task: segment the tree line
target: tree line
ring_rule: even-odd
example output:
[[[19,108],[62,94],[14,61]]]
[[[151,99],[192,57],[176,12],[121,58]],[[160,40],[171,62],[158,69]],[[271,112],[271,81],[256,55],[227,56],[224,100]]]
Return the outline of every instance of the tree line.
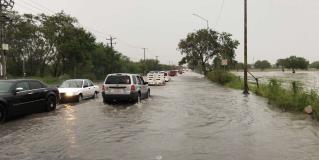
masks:
[[[86,77],[93,79],[103,79],[109,73],[119,72],[140,73],[147,72],[151,70],[166,70],[174,68],[175,66],[164,65],[153,59],[149,59],[145,61],[133,62],[128,57],[108,46],[102,43],[98,42],[93,34],[80,26],[77,19],[63,12],[52,15],[41,14],[37,15],[29,14],[20,14],[17,12],[10,12],[11,20],[5,26],[5,40],[10,46],[10,50],[7,56],[8,75],[12,77],[22,77],[24,73],[28,76],[50,76],[57,77],[64,76],[72,78]]]

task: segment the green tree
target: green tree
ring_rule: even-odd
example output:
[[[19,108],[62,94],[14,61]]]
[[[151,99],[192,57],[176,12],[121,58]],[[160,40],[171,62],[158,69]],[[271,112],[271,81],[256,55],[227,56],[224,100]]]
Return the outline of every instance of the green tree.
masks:
[[[284,69],[286,65],[287,67],[287,63],[286,59],[278,59],[276,63],[277,68],[278,67],[282,67],[281,68],[283,72],[286,70]]]
[[[292,69],[292,73],[293,73],[297,72],[294,70],[299,69],[308,69],[309,64],[309,60],[308,62],[305,58],[301,57],[292,56],[288,58],[285,61],[285,67],[291,69]]]
[[[205,75],[207,74],[207,63],[216,56],[218,55],[220,47],[220,45],[218,42],[219,35],[218,32],[211,30],[202,29],[194,33],[191,33],[187,35],[186,39],[181,40],[178,46],[179,49],[184,57],[186,57],[187,61],[191,61],[196,64],[200,64],[201,68]]]
[[[319,69],[319,61],[314,61],[316,62],[311,63],[309,67],[312,68]]]
[[[270,62],[266,61],[268,60],[263,60],[261,61],[259,60],[255,62],[254,67],[258,69],[264,70],[265,69],[271,68],[271,66]]]
[[[214,63],[216,64],[211,65],[209,61],[215,59],[215,63],[219,59],[215,57],[226,59],[231,63],[235,62],[234,61],[235,55],[235,49],[238,47],[239,43],[238,41],[232,39],[232,35],[228,33],[219,33],[213,30],[208,30],[204,29],[198,31],[194,33],[189,33],[186,38],[181,40],[178,46],[181,53],[184,57],[180,62],[181,65],[186,63],[191,64],[192,68],[194,68],[199,65],[206,76],[208,70],[211,70],[212,66],[216,66],[221,64]]]

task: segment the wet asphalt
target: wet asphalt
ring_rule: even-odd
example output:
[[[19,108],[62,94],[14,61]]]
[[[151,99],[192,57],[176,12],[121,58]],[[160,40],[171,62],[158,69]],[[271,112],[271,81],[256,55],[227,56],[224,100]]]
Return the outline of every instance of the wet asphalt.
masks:
[[[166,86],[151,87],[151,98],[143,101],[139,104],[118,104],[106,105],[102,103],[102,98],[86,100],[78,104],[65,104],[59,105],[56,111],[48,113],[38,113],[13,119],[0,126],[0,160],[7,160],[16,159],[27,160],[41,159],[46,160],[68,159],[85,160],[209,160],[213,159],[221,160],[319,160],[319,124],[306,115],[281,112],[268,104],[266,99],[251,95],[247,97],[243,96],[240,91],[225,88],[212,83],[207,80],[202,76],[195,73],[187,73],[183,76],[174,77]]]

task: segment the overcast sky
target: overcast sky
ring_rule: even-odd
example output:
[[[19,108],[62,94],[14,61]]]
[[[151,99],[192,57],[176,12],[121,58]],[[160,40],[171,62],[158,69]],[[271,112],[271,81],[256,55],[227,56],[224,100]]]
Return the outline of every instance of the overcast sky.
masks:
[[[94,33],[98,40],[105,42],[106,36],[110,34],[118,38],[115,48],[135,61],[141,59],[143,55],[142,47],[150,48],[147,52],[147,58],[154,58],[158,55],[160,62],[168,64],[171,60],[176,64],[180,60],[181,56],[177,49],[177,45],[181,38],[185,38],[187,34],[206,27],[206,23],[200,19],[191,14],[196,13],[209,20],[210,27],[218,31],[231,33],[241,44],[237,51],[237,60],[243,61],[243,0],[89,0],[15,0],[16,4],[15,9],[22,13],[35,13],[44,12],[49,14],[63,10],[72,16],[77,18],[81,24]],[[249,42],[248,46],[249,62],[264,59],[271,61],[273,63],[279,58],[283,58],[292,55],[303,56],[311,61],[319,60],[319,42],[318,38],[319,32],[319,0],[248,0],[249,6]],[[104,32],[105,36],[100,33],[97,32]]]

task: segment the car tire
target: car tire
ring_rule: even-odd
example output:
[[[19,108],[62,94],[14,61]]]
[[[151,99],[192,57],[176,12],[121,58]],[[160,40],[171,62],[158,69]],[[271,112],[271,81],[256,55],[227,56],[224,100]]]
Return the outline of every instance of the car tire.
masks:
[[[82,94],[79,94],[77,97],[77,102],[81,103],[79,102],[83,101],[83,97]]]
[[[141,94],[139,92],[136,100],[136,103],[141,103]]]
[[[92,97],[94,99],[98,98],[98,93],[96,92],[95,91]]]
[[[146,98],[150,98],[151,96],[150,90],[149,89],[146,97]]]
[[[0,124],[5,122],[7,118],[7,110],[5,109],[5,105],[4,107],[1,103],[0,106]]]
[[[54,96],[49,96],[47,100],[46,108],[45,109],[47,112],[52,111],[56,109],[56,100]]]

